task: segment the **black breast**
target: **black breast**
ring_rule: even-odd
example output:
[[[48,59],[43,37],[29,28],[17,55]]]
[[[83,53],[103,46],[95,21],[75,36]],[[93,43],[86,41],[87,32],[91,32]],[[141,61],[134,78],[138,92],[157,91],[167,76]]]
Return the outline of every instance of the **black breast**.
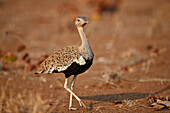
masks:
[[[70,77],[72,75],[77,75],[86,71],[92,64],[93,60],[86,60],[86,64],[84,65],[80,65],[75,62],[74,62],[64,71],[62,72],[64,73],[66,78]]]

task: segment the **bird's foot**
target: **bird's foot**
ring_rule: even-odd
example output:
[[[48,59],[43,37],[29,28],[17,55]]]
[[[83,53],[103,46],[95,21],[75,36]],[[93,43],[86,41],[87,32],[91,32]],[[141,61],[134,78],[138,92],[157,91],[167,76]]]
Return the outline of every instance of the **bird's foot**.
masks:
[[[80,100],[79,103],[81,107],[83,107],[87,108],[85,104]]]
[[[69,108],[70,111],[75,110],[73,111],[78,110],[78,108],[74,108],[70,107]]]

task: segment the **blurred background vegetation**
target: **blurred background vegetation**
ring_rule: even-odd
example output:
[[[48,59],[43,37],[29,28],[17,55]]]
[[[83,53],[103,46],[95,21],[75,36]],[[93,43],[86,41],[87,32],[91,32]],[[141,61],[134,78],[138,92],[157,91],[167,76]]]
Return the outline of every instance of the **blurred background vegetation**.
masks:
[[[49,78],[45,78],[41,77],[39,81],[38,84],[34,83],[37,78],[32,77],[35,69],[43,60],[56,50],[66,46],[80,44],[79,36],[74,23],[75,18],[79,16],[86,16],[91,23],[85,27],[85,31],[89,40],[95,55],[94,63],[91,69],[87,73],[95,76],[98,80],[103,79],[105,82],[101,85],[104,87],[108,87],[103,85],[106,82],[116,87],[128,89],[127,83],[122,84],[120,81],[127,80],[137,81],[146,80],[145,78],[155,78],[147,80],[156,83],[148,83],[146,90],[154,92],[158,90],[158,87],[163,88],[169,84],[170,74],[170,13],[170,4],[169,0],[76,0],[72,1],[66,0],[5,0],[0,0],[0,70],[1,84],[0,111],[5,112],[23,111],[34,112],[42,112],[50,109],[48,106],[41,108],[47,102],[43,100],[45,94],[41,94],[43,89],[36,90],[43,86],[39,82],[48,84],[53,89],[53,84],[51,85]],[[35,98],[30,98],[33,96],[29,96],[25,101],[25,97],[21,97],[21,95],[25,96],[27,94],[21,89],[31,89],[27,91],[28,95],[36,94]],[[57,86],[59,88],[63,85],[59,82],[63,79],[59,79]],[[13,97],[16,97],[17,105],[13,101]],[[30,100],[30,106],[24,103]],[[143,88],[142,83],[137,89]],[[23,87],[18,87],[19,84],[24,84]],[[159,85],[160,80],[164,84]],[[40,95],[36,93],[36,91],[40,92]],[[26,109],[21,109],[25,105]],[[9,85],[13,83],[13,87]],[[97,89],[101,87],[93,87]],[[124,78],[125,75],[128,78]]]

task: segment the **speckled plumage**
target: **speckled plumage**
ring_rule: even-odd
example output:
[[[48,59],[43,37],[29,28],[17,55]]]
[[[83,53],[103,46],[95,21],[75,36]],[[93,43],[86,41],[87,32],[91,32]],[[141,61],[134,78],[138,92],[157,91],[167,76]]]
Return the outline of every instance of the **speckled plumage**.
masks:
[[[79,74],[85,71],[84,69],[87,68],[86,64],[88,64],[90,68],[92,61],[92,59],[90,58],[83,58],[83,54],[84,55],[88,54],[80,51],[78,46],[67,46],[69,47],[65,47],[61,49],[60,49],[47,58],[47,59],[43,61],[37,69],[36,74],[45,73],[57,73],[62,72],[66,74],[66,77],[68,77],[72,75]],[[80,67],[82,68],[82,72],[80,72],[81,70],[79,69],[79,72],[75,72],[77,69],[79,65]],[[72,68],[68,70],[67,70],[70,66],[74,68],[72,70]],[[75,64],[77,64],[78,66],[75,67]]]
[[[84,31],[83,27],[89,22],[86,17],[79,17],[77,18],[76,19],[75,24],[78,30],[81,40],[82,43],[81,46],[70,46],[60,49],[54,53],[41,63],[37,70],[35,74],[46,73],[64,73],[66,78],[65,79],[64,88],[70,93],[70,97],[69,110],[77,110],[77,108],[72,108],[72,96],[74,96],[77,100],[79,102],[80,106],[84,106],[86,108],[85,104],[84,104],[78,96],[74,94],[73,90],[75,81],[78,74],[85,72],[92,64],[94,56],[87,38],[84,32]],[[74,75],[70,85],[70,89],[68,86],[68,77],[72,76],[70,75]]]
[[[60,68],[71,65],[71,62],[72,64],[74,59],[78,59],[79,57],[78,51],[78,47],[76,46],[67,46],[69,47],[65,47],[61,49],[60,49],[50,56],[44,61],[41,63],[36,72],[37,73],[53,73],[53,71],[58,72],[60,72]]]

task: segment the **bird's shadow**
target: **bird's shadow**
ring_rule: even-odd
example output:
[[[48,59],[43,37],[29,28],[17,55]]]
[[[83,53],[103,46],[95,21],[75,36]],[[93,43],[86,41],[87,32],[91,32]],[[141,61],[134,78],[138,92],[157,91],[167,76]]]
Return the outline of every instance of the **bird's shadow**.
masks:
[[[81,99],[88,100],[101,101],[96,103],[92,103],[89,105],[90,109],[93,109],[93,105],[101,102],[102,100],[104,102],[105,102],[121,101],[122,100],[134,100],[148,97],[149,96],[155,95],[167,90],[170,89],[170,87],[168,87],[166,88],[161,90],[154,93],[129,93],[113,94],[102,95],[86,96],[80,97]]]

